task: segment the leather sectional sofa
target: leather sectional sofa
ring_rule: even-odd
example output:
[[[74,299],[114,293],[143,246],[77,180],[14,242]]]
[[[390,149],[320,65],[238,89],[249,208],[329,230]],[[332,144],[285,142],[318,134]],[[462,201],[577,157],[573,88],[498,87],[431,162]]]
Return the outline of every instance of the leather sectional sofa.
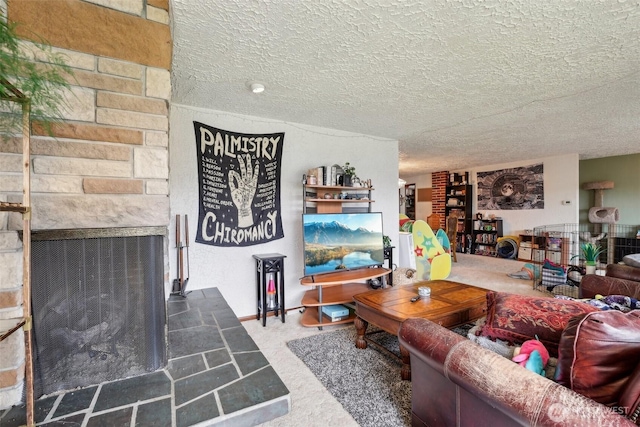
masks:
[[[512,361],[484,348],[469,340],[425,319],[409,319],[403,323],[399,333],[400,344],[410,353],[412,377],[412,426],[511,426],[515,425],[536,426],[631,426],[636,425],[625,416],[625,412],[634,411],[638,416],[638,396],[640,392],[640,360],[628,360],[636,368],[625,388],[625,407],[619,406],[608,407],[551,380],[525,369]],[[607,276],[588,275],[583,277],[580,287],[581,298],[591,298],[597,294],[608,295],[626,295],[640,300],[640,269],[623,266],[612,266],[607,272]]]

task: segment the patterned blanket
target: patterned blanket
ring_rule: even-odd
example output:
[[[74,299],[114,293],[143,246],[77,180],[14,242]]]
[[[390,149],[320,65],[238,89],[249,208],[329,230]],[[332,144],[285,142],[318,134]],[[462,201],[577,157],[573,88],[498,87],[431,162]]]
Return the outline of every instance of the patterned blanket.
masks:
[[[640,309],[640,303],[637,299],[622,295],[612,295],[606,296],[598,295],[594,298],[588,299],[581,299],[560,295],[556,295],[554,298],[585,302],[601,310],[618,310],[624,312],[628,312],[635,309]]]

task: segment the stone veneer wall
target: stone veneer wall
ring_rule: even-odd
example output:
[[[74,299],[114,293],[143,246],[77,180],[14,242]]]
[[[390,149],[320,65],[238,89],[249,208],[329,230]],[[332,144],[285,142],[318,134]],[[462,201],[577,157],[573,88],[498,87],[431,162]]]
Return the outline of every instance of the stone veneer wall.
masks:
[[[432,172],[432,213],[436,213],[440,215],[441,223],[441,228],[444,228],[446,216],[445,203],[446,188],[449,177],[448,171]]]
[[[6,6],[6,18],[17,23],[25,51],[33,51],[29,38],[41,37],[67,58],[67,63],[74,71],[63,122],[53,127],[53,138],[34,122],[32,132],[32,226],[33,230],[157,226],[169,226],[168,148],[169,132],[170,72],[172,44],[169,22],[169,0],[59,0],[37,1],[8,0],[0,3],[0,8]],[[0,213],[0,306],[0,333],[11,328],[22,315],[22,250],[17,231],[22,228],[22,215]],[[21,402],[24,376],[24,333],[21,329],[0,343],[0,409]],[[22,201],[21,141],[0,142],[0,201]],[[165,282],[168,282],[168,268],[165,266]],[[165,250],[165,265],[169,262]]]

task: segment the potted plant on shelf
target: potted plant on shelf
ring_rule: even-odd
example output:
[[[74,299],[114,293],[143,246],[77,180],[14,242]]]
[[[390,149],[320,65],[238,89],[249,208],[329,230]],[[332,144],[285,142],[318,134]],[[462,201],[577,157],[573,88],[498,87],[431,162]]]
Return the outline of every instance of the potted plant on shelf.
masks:
[[[353,180],[356,175],[355,172],[355,167],[351,166],[349,162],[346,162],[344,166],[342,168],[344,172],[344,178],[343,185],[346,186],[352,186]]]
[[[599,256],[605,251],[601,246],[590,242],[581,244],[580,249],[580,258],[585,260],[585,264],[586,270],[586,274],[594,274],[596,269],[596,265],[598,261]]]

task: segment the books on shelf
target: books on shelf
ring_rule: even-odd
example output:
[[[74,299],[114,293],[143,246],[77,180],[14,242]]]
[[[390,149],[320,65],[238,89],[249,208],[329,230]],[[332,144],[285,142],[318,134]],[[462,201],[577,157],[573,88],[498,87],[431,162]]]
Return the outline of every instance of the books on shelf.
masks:
[[[317,169],[318,185],[325,185],[325,174],[326,168],[323,166],[319,166]]]
[[[336,179],[338,165],[336,164],[335,164],[331,166],[322,166],[323,172],[324,174],[322,184],[328,186],[336,186],[337,184],[337,177]]]
[[[349,317],[349,309],[343,305],[336,304],[332,305],[326,305],[321,307],[321,310],[324,316],[328,318],[331,322],[334,322],[346,319]]]
[[[339,181],[339,177],[344,174],[342,167],[337,164],[334,164],[330,166],[319,166],[315,168],[309,169],[307,173],[308,176],[315,176],[317,179],[317,184],[327,186],[336,186],[341,185]]]

